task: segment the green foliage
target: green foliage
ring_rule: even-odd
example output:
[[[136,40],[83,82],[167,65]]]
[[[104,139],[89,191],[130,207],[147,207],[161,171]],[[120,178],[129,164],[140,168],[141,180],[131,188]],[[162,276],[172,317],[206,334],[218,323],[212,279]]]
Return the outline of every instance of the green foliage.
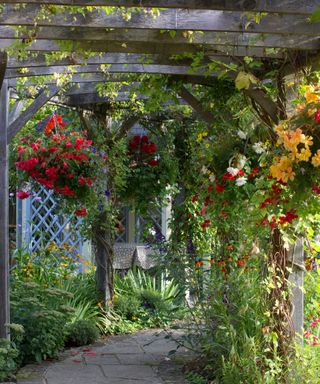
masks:
[[[289,380],[290,384],[319,384],[320,360],[320,346],[298,345],[296,348],[296,357],[292,360],[290,372],[290,376]]]
[[[62,287],[71,277],[75,275],[81,262],[81,256],[79,255],[68,245],[59,246],[53,242],[44,247],[38,249],[31,253],[28,252],[23,249],[16,249],[13,255],[14,265],[11,273],[13,278],[17,281],[32,282],[48,287]]]
[[[186,378],[190,384],[207,384],[207,380],[201,375],[195,372],[188,372],[185,377],[187,377]]]
[[[19,352],[10,342],[10,341],[4,339],[0,339],[0,381],[3,381],[10,378],[14,373],[17,368],[17,364],[16,361],[19,354]]]
[[[23,283],[16,280],[12,287],[11,295],[12,317],[13,322],[22,325],[24,329],[24,333],[22,339],[13,339],[19,349],[21,361],[26,362],[35,360],[39,362],[49,357],[56,357],[58,352],[62,349],[65,339],[65,335],[64,328],[72,310],[64,304],[66,296],[68,298],[68,293],[59,289],[42,287],[34,283]]]
[[[84,319],[79,319],[67,325],[66,330],[66,344],[69,346],[78,346],[90,344],[97,340],[99,336],[99,331],[94,322]]]
[[[121,316],[125,319],[130,320],[136,320],[138,317],[141,311],[141,307],[142,303],[140,299],[137,297],[130,295],[131,296],[121,295],[117,295],[114,300],[113,305],[114,312]]]

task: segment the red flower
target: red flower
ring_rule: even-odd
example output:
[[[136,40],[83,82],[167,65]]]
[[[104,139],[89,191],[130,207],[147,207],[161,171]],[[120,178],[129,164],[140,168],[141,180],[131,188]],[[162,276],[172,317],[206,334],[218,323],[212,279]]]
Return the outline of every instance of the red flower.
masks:
[[[75,212],[76,215],[82,217],[86,216],[87,215],[87,211],[86,208],[79,208],[81,209],[77,209]]]
[[[211,223],[210,220],[206,219],[201,225],[202,229],[205,230],[210,224]]]
[[[69,186],[62,187],[58,186],[54,189],[56,189],[56,192],[64,196],[69,197],[74,197],[75,195],[75,191],[71,190]]]
[[[141,137],[141,142],[144,143],[148,142],[149,140],[148,136],[146,135],[145,135]]]
[[[207,210],[207,206],[206,206],[202,207],[202,208],[200,212],[200,215],[203,216],[204,216]]]
[[[36,151],[39,150],[39,145],[35,143],[32,143],[30,146],[32,149]]]
[[[204,207],[205,205],[207,207],[210,203],[210,198],[208,195],[205,199],[204,203]]]
[[[192,199],[192,203],[195,203],[198,199],[198,195],[196,194],[194,195],[193,195]]]
[[[147,163],[151,166],[157,166],[158,164],[158,160],[154,159],[151,160]]]
[[[231,174],[228,172],[223,175],[223,180],[230,181],[235,180],[235,177]]]
[[[18,191],[17,190],[16,195],[19,199],[24,199],[28,198],[31,194],[30,192],[22,191]]]
[[[15,163],[16,167],[21,169],[25,171],[29,171],[33,170],[38,163],[39,161],[37,158],[33,157],[32,157],[29,159],[24,161],[20,161]]]
[[[319,108],[315,114],[315,121],[318,123],[320,123],[320,110]]]
[[[59,169],[55,167],[50,167],[52,168],[48,168],[45,172],[46,176],[52,181],[55,181],[58,177],[58,173]]]
[[[240,177],[244,176],[244,171],[241,169],[240,169],[237,175],[237,177]]]
[[[251,169],[251,173],[247,176],[250,178],[254,178],[259,172],[259,167],[254,167],[252,168]]]
[[[320,194],[320,186],[319,186],[316,184],[314,184],[312,188],[312,192],[314,192],[316,194]]]
[[[269,224],[272,229],[273,229],[277,228],[277,224],[275,216],[274,215],[271,219],[270,223]]]
[[[79,177],[78,178],[78,183],[81,185],[86,185],[86,183],[85,179],[81,176]]]
[[[222,184],[216,184],[216,190],[219,194],[220,193],[224,192],[225,188]]]

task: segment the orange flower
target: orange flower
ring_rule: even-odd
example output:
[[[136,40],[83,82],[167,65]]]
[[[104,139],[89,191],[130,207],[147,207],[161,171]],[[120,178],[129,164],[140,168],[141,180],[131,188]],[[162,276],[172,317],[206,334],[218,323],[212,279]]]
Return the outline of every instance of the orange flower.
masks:
[[[229,251],[232,251],[233,250],[233,246],[231,245],[227,245],[226,249]]]

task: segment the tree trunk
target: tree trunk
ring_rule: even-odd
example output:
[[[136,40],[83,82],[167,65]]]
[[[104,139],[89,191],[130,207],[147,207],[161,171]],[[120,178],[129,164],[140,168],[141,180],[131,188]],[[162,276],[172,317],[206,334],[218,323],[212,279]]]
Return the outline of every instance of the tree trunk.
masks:
[[[104,304],[108,304],[112,301],[113,297],[114,289],[114,279],[113,262],[114,252],[113,248],[114,240],[112,235],[112,231],[104,227],[107,223],[107,218],[105,213],[102,213],[99,222],[93,230],[93,241],[95,249],[96,269],[96,282],[98,293],[98,299]]]
[[[283,368],[279,383],[288,383],[288,367],[290,358],[292,354],[292,348],[294,337],[294,333],[291,312],[292,307],[289,292],[288,281],[289,277],[288,266],[288,252],[284,245],[282,237],[279,229],[273,229],[271,236],[271,249],[268,256],[268,266],[271,274],[269,283],[270,291],[269,295],[270,311],[270,332],[276,335],[276,340],[272,340],[272,346],[271,350],[276,351],[279,358],[281,358]]]

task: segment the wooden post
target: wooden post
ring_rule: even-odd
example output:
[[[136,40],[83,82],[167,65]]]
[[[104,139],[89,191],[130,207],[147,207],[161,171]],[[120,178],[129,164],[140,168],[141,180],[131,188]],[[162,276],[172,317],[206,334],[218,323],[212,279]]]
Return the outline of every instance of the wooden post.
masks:
[[[292,261],[292,272],[289,279],[292,285],[292,296],[291,300],[292,306],[292,318],[293,326],[296,336],[296,341],[302,343],[303,339],[304,309],[304,295],[303,291],[304,277],[304,239],[298,239],[289,255],[293,259],[289,260]]]
[[[8,239],[9,234],[8,223],[8,198],[9,194],[8,181],[8,160],[7,139],[8,117],[9,95],[7,82],[4,81],[1,88],[0,99],[0,338],[9,338],[9,329],[4,325],[10,322],[9,295],[9,262]]]

